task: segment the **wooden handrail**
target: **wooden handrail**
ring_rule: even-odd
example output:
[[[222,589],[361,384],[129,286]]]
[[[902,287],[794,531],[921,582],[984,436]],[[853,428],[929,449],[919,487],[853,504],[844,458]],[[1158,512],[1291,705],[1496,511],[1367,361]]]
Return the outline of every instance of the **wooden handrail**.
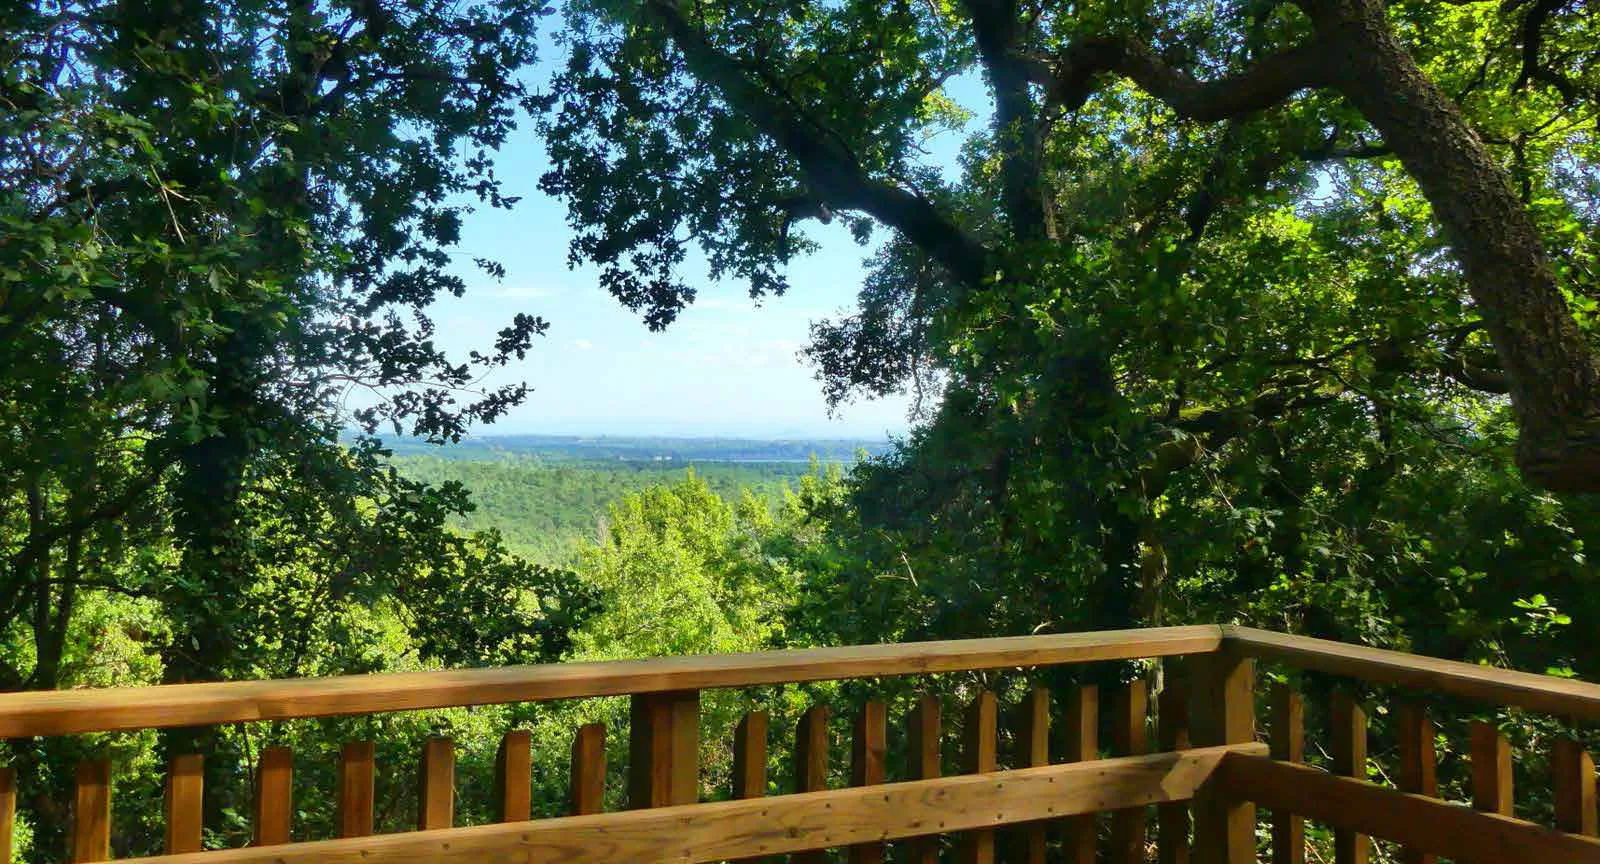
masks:
[[[1600,864],[1600,840],[1555,830],[1530,822],[1373,784],[1362,780],[1333,775],[1316,768],[1235,752],[1224,757],[1215,780],[1231,794],[1277,810],[1293,813],[1351,831],[1358,831],[1469,864],[1498,864],[1513,861],[1523,864]]]
[[[1037,666],[1206,653],[1219,649],[1223,629],[1207,625],[982,639],[804,649],[767,652],[315,678],[0,694],[0,738],[7,738],[359,714],[489,704],[725,688],[816,681]]]
[[[1600,720],[1600,684],[1499,668],[1239,626],[1223,626],[1224,647],[1252,657],[1369,681],[1445,693],[1497,705],[1513,706],[1573,719]]]
[[[673,806],[503,824],[382,835],[129,860],[125,864],[437,864],[508,860],[559,861],[569,864],[691,864],[776,855],[1029,822],[1058,817],[1191,799],[1229,755],[1264,757],[1266,746],[1249,743],[1166,753],[759,798]]]

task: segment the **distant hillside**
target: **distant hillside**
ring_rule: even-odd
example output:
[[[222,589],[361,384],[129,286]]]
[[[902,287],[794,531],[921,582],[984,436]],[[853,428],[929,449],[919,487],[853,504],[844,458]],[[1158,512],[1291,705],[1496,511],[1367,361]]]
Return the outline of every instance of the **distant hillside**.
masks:
[[[766,441],[746,439],[546,436],[487,436],[444,447],[403,439],[385,440],[395,453],[395,463],[405,475],[433,483],[458,481],[470,491],[477,510],[457,524],[467,530],[498,528],[512,549],[536,562],[567,564],[582,541],[596,537],[607,505],[624,495],[653,485],[677,483],[691,467],[721,496],[734,501],[747,492],[772,502],[810,470],[810,459],[827,464],[853,464],[863,452],[873,456],[887,451],[888,443],[850,440],[792,440]]]
[[[886,452],[892,445],[882,440],[831,439],[761,439],[598,436],[497,435],[471,438],[442,448],[412,439],[386,437],[384,441],[399,456],[423,455],[452,460],[480,460],[504,457],[528,457],[551,461],[679,462],[806,462],[814,457],[823,462],[851,463],[863,452],[875,456]]]

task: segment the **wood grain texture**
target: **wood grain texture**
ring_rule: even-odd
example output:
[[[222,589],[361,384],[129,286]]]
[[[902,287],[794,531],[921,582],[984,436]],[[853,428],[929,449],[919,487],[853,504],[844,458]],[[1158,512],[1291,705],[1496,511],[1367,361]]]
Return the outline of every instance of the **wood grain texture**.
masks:
[[[909,713],[906,723],[906,777],[912,781],[936,779],[942,775],[942,704],[937,696],[925,695],[920,697],[914,709]],[[937,864],[940,845],[938,836],[914,838],[908,842],[905,860],[910,864]]]
[[[1135,680],[1118,689],[1112,702],[1111,731],[1111,753],[1115,756],[1142,755],[1149,752],[1147,727],[1148,703],[1148,690],[1145,680]],[[1146,825],[1148,814],[1145,807],[1115,811],[1110,818],[1110,844],[1108,860],[1112,864],[1141,864],[1145,857]]]
[[[629,808],[636,809],[694,803],[698,798],[699,694],[696,690],[635,695],[631,701],[630,722]]]
[[[455,749],[453,740],[436,736],[424,742],[418,766],[418,795],[417,822],[418,830],[435,830],[453,827],[454,821],[455,777]]]
[[[1232,792],[1268,807],[1293,810],[1308,818],[1424,850],[1465,864],[1600,864],[1600,840],[1562,832],[1522,820],[1474,810],[1454,804],[1324,772],[1310,767],[1243,755],[1226,757],[1217,773],[1217,781]]]
[[[1263,745],[1244,745],[1110,760],[790,795],[503,824],[305,843],[273,849],[247,848],[168,858],[132,860],[134,864],[440,864],[559,861],[563,864],[692,864],[966,830],[1188,797],[1213,774],[1228,753],[1265,755]]]
[[[764,797],[767,793],[768,755],[768,741],[770,725],[770,715],[765,711],[753,711],[745,714],[735,730],[732,786],[731,793],[734,799],[746,799]]]
[[[1332,770],[1336,774],[1365,781],[1367,776],[1368,721],[1365,711],[1348,690],[1340,689],[1333,693],[1330,716]],[[1365,835],[1347,828],[1335,828],[1335,864],[1369,864],[1372,852],[1371,839]]]
[[[169,762],[164,793],[164,849],[169,854],[174,854],[201,851],[203,840],[203,791],[204,787],[203,756],[196,754],[186,754],[173,757]],[[0,856],[0,862],[9,862],[7,858]]]
[[[1596,836],[1596,780],[1594,760],[1580,742],[1562,736],[1555,741],[1551,755],[1552,786],[1556,826],[1559,830],[1589,836]]]
[[[1221,629],[1213,625],[806,649],[750,653],[266,681],[168,685],[149,687],[0,694],[0,738],[376,713],[444,707],[626,695],[814,681],[1037,666],[1165,656],[1212,651],[1221,643]]]
[[[997,770],[998,722],[998,706],[995,694],[989,691],[982,691],[976,695],[967,710],[962,735],[962,770],[969,774],[991,773]],[[959,840],[957,861],[961,864],[995,864],[995,833],[991,828],[964,832]]]
[[[1260,659],[1283,662],[1302,669],[1312,669],[1374,682],[1455,695],[1489,704],[1518,707],[1574,719],[1600,720],[1600,685],[1579,681],[1473,664],[1244,627],[1223,626],[1224,641],[1228,647]]]
[[[526,730],[510,730],[503,736],[496,753],[493,798],[495,820],[501,822],[516,822],[532,819],[532,777],[531,734]],[[573,761],[576,766],[578,755],[575,742]]]
[[[293,806],[293,753],[289,747],[270,747],[263,750],[257,762],[252,828],[254,845],[263,846],[286,844],[291,842]]]
[[[1302,696],[1288,684],[1278,684],[1273,687],[1271,698],[1271,741],[1272,757],[1277,760],[1298,763],[1304,763],[1304,705]],[[1272,814],[1272,864],[1304,864],[1306,850],[1303,817],[1288,811],[1274,810]]]
[[[375,744],[370,741],[346,742],[341,749],[337,780],[338,796],[336,819],[336,831],[338,837],[357,837],[370,835],[374,829],[375,785]]]
[[[1400,759],[1398,785],[1401,791],[1438,798],[1437,761],[1434,726],[1425,708],[1416,702],[1408,701],[1400,705],[1396,722]],[[1404,864],[1436,864],[1437,857],[1428,852],[1410,847],[1401,847],[1398,858]]]
[[[795,781],[795,791],[799,793],[821,791],[827,788],[829,765],[830,738],[828,728],[830,712],[826,705],[814,705],[803,714],[797,726],[793,770]],[[825,848],[817,848],[795,853],[791,857],[792,864],[827,864],[828,858]]]
[[[1513,816],[1514,802],[1512,752],[1508,741],[1491,722],[1473,721],[1470,726],[1469,741],[1473,806],[1477,810],[1507,816]]]
[[[16,784],[15,769],[9,766],[0,766],[0,864],[11,864],[13,857],[12,838],[14,827],[17,788]]]
[[[1050,765],[1050,724],[1051,694],[1047,688],[1035,687],[1026,696],[1018,708],[1016,768],[1039,767]],[[1022,826],[1010,832],[1011,850],[1006,860],[1026,864],[1044,864],[1048,845],[1048,829],[1046,823],[1035,823]]]
[[[1189,697],[1186,683],[1178,672],[1169,666],[1166,676],[1166,685],[1158,697],[1158,750],[1171,752],[1188,749],[1190,745],[1188,727],[1188,707]],[[1157,856],[1159,864],[1189,864],[1190,807],[1182,801],[1157,806],[1158,837],[1157,842]]]
[[[110,827],[112,790],[110,763],[108,759],[101,758],[81,761],[76,768],[74,801],[70,842],[70,862],[96,862],[110,860]]]
[[[1193,743],[1198,746],[1211,746],[1252,741],[1254,737],[1254,667],[1251,658],[1230,651],[1212,653],[1190,658],[1190,724]],[[1255,806],[1215,788],[1205,790],[1194,801],[1194,859],[1201,864],[1255,864]]]
[[[589,815],[603,812],[606,775],[606,727],[602,722],[582,725],[575,734],[571,752],[569,791],[569,813],[573,815]]]
[[[1085,762],[1099,759],[1099,691],[1095,685],[1083,685],[1070,692],[1066,701],[1062,725],[1062,749],[1064,759],[1069,762]],[[1096,814],[1088,813],[1073,816],[1062,821],[1064,860],[1069,864],[1094,864],[1098,834]]]
[[[868,701],[861,706],[854,719],[852,731],[851,767],[851,785],[859,787],[877,785],[886,782],[887,726],[887,708],[881,701]],[[848,851],[848,860],[853,864],[883,864],[885,848],[883,843],[868,843],[851,846]]]

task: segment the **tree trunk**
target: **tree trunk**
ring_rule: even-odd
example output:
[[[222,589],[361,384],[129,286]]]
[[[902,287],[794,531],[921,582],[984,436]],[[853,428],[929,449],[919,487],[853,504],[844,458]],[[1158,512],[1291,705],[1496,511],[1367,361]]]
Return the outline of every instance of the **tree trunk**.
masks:
[[[1512,402],[1521,430],[1517,461],[1529,483],[1560,492],[1600,491],[1600,368],[1561,293],[1554,270],[1530,216],[1509,185],[1508,175],[1491,157],[1456,105],[1423,73],[1389,28],[1382,0],[1300,0],[1330,51],[1335,85],[1380,132],[1425,193],[1462,264],[1466,280],[1510,380]]]

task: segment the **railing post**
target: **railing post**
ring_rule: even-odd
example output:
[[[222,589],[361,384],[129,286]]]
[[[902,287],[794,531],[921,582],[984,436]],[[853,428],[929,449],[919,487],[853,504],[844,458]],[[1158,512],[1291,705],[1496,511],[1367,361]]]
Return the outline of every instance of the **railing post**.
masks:
[[[532,818],[531,761],[531,734],[525,730],[511,730],[504,735],[497,750],[495,765],[495,780],[493,798],[495,819],[499,822],[515,822],[526,821]],[[574,763],[577,754],[574,750]]]
[[[1164,752],[1174,752],[1188,749],[1190,745],[1188,722],[1188,687],[1186,678],[1175,673],[1176,663],[1165,670],[1164,686],[1158,698],[1158,748]],[[1190,813],[1188,804],[1180,802],[1157,805],[1158,832],[1157,851],[1159,864],[1189,864],[1189,847]]]
[[[111,773],[109,760],[101,758],[81,761],[77,767],[71,839],[71,860],[74,864],[110,860]]]
[[[1271,757],[1276,760],[1294,763],[1304,763],[1304,709],[1302,696],[1289,685],[1279,684],[1272,689],[1272,718]],[[1272,814],[1272,864],[1305,864],[1304,820],[1299,815],[1276,809]]]
[[[764,797],[767,792],[769,714],[764,711],[752,711],[743,716],[735,731],[732,788],[732,798],[745,799]]]
[[[1099,691],[1095,685],[1081,685],[1068,697],[1063,725],[1064,757],[1067,762],[1091,761],[1099,758]],[[1094,864],[1098,832],[1096,816],[1092,813],[1068,817],[1064,821],[1064,857],[1067,864]]]
[[[885,782],[886,734],[886,706],[880,701],[869,701],[863,704],[855,719],[852,738],[851,781],[852,786],[878,785]],[[848,851],[848,859],[851,864],[882,864],[884,857],[884,845],[879,843],[853,845]]]
[[[9,766],[0,766],[0,862],[9,862],[13,860],[12,838],[14,826],[16,794],[15,769]]]
[[[977,694],[968,709],[963,729],[962,766],[965,773],[988,773],[997,770],[997,701],[993,692],[985,690]],[[965,832],[960,838],[960,854],[957,859],[964,864],[993,864],[995,852],[995,833],[991,828]]]
[[[1432,797],[1438,797],[1435,738],[1434,726],[1425,709],[1417,703],[1408,701],[1401,704],[1398,717],[1400,762],[1399,785],[1402,791]],[[1400,860],[1405,864],[1435,864],[1437,856],[1406,846],[1400,850]]]
[[[1367,749],[1368,725],[1366,713],[1348,690],[1341,689],[1334,692],[1332,702],[1332,773],[1364,781],[1367,777]],[[1371,839],[1365,835],[1348,829],[1335,829],[1335,864],[1368,864],[1371,857]]]
[[[569,797],[569,812],[573,815],[588,815],[602,812],[606,769],[605,735],[607,730],[603,723],[592,723],[581,726],[576,732],[571,750]]]
[[[1579,741],[1560,736],[1554,743],[1551,760],[1556,826],[1561,831],[1595,837],[1597,825],[1595,763]]]
[[[448,738],[430,738],[425,742],[419,765],[418,808],[418,830],[443,829],[453,827],[454,817],[454,797],[455,763],[454,742]]]
[[[1050,705],[1050,691],[1042,686],[1031,690],[1020,707],[1020,720],[1016,734],[1018,744],[1017,767],[1040,767],[1049,765]],[[1045,864],[1047,848],[1047,836],[1045,823],[1032,823],[1015,830],[1013,838],[1016,849],[1010,857],[1021,864]]]
[[[255,789],[256,794],[253,823],[254,845],[261,846],[285,844],[290,842],[292,829],[293,762],[291,749],[287,747],[270,747],[263,750],[258,762]]]
[[[694,803],[698,800],[699,691],[677,691],[673,692],[633,695],[631,702],[630,729],[629,808],[636,809]]]
[[[176,755],[170,760],[166,781],[164,803],[164,847],[167,855],[202,851],[203,763],[203,757],[197,754]],[[0,855],[0,862],[8,862],[9,858]]]
[[[375,781],[375,745],[371,740],[345,743],[341,750],[337,780],[339,792],[336,815],[337,835],[342,838],[367,836],[372,834],[374,826]]]
[[[1144,755],[1149,752],[1147,727],[1148,693],[1146,681],[1137,678],[1119,690],[1113,711],[1111,751],[1114,756]],[[1111,852],[1110,859],[1113,864],[1143,864],[1145,849],[1147,808],[1141,807],[1112,812],[1111,820]]]
[[[814,705],[806,711],[797,727],[794,754],[794,772],[797,792],[823,791],[827,788],[830,741],[828,732],[829,708],[824,705]],[[794,864],[827,864],[828,854],[824,848],[794,853],[789,860]]]
[[[941,722],[942,706],[937,696],[923,695],[907,718],[907,777],[911,780],[924,780],[938,778],[942,773],[941,750]],[[930,835],[913,838],[908,841],[905,861],[909,864],[937,864],[940,841],[937,836]]]
[[[1474,809],[1506,816],[1512,816],[1514,807],[1511,749],[1507,740],[1491,722],[1473,721],[1470,727],[1470,751],[1473,803]]]
[[[1223,650],[1191,658],[1191,738],[1196,747],[1252,742],[1254,738],[1254,672],[1253,661],[1234,652]],[[1212,784],[1208,784],[1195,795],[1195,860],[1201,864],[1252,864],[1255,859],[1255,804],[1234,798]]]

